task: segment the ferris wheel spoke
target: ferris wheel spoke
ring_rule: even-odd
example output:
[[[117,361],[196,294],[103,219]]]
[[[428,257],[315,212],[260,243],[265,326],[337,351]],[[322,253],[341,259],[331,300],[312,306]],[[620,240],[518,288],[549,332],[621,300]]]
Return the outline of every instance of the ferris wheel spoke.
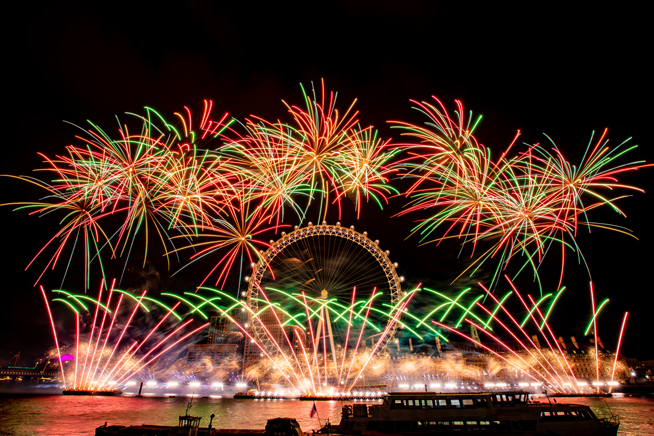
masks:
[[[346,387],[355,385],[371,354],[382,353],[394,337],[407,296],[401,291],[401,280],[387,254],[364,233],[360,233],[351,228],[323,224],[296,229],[287,234],[283,231],[280,240],[272,241],[269,250],[260,254],[260,261],[254,265],[245,294],[250,313],[258,314],[258,321],[252,323],[253,336],[268,355],[283,354],[283,347],[289,347],[293,357],[286,363],[298,377],[302,377],[314,392],[319,386]],[[371,348],[362,355],[360,349],[372,336]]]

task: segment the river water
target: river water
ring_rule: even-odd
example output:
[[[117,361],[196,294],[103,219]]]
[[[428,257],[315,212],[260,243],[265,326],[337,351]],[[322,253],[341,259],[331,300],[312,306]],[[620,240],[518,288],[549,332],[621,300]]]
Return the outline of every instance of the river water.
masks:
[[[184,414],[189,398],[182,396],[173,398],[165,397],[149,397],[137,398],[132,396],[112,397],[74,397],[59,395],[32,395],[0,394],[0,435],[94,435],[94,429],[106,422],[110,425],[138,425],[142,424],[177,425],[178,416]],[[296,417],[305,433],[320,426],[317,417],[310,418],[312,403],[298,400],[237,400],[230,397],[220,398],[194,398],[190,415],[203,416],[202,426],[206,426],[212,413],[216,415],[213,422],[215,428],[264,428],[267,419],[279,417]],[[620,435],[654,435],[654,396],[625,396],[619,394],[613,398],[603,399],[559,399],[560,402],[572,402],[591,406],[598,412],[605,412],[610,408],[613,413],[621,415]],[[316,402],[319,417],[323,423],[327,418],[336,423],[340,421],[341,402]]]

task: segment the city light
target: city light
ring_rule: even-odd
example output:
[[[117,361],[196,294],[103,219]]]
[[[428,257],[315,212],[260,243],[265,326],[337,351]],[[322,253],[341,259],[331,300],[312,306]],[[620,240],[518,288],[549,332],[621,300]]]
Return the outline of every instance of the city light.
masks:
[[[169,387],[176,387],[178,386],[178,382],[174,381],[170,382],[168,382],[167,385]]]
[[[197,381],[194,381],[189,383],[189,386],[194,387],[198,387],[202,384],[201,383]]]
[[[152,386],[156,386],[157,385],[156,381],[150,381],[146,382],[146,385],[152,387]]]

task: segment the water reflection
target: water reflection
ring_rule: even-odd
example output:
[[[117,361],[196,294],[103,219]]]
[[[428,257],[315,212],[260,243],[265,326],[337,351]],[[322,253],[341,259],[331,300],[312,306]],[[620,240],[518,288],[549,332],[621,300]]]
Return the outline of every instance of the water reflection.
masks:
[[[58,395],[0,395],[0,434],[21,435],[37,434],[60,435],[93,435],[95,428],[103,424],[138,425],[142,424],[177,425],[178,416],[184,412],[189,399],[186,395],[168,396],[147,396],[136,398],[132,396],[114,397],[74,397]],[[306,432],[319,427],[318,418],[309,418],[312,402],[293,400],[239,400],[231,398],[197,398],[193,399],[192,415],[203,416],[202,425],[206,426],[210,415],[215,413],[214,426],[221,428],[264,428],[267,419],[279,417],[295,417]],[[621,423],[619,435],[652,435],[654,427],[654,396],[617,396],[609,399],[582,399],[578,398],[558,399],[559,402],[586,404],[599,411],[610,408],[612,412],[620,415]],[[328,419],[337,423],[340,419],[341,406],[346,402],[316,402],[319,417],[322,423]]]

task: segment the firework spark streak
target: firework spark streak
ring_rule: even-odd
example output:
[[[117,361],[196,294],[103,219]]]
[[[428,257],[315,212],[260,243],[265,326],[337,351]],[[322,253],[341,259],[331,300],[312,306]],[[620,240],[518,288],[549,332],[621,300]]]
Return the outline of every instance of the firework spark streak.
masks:
[[[540,381],[570,386],[575,375],[547,320],[565,287],[562,286],[566,248],[574,252],[579,263],[586,262],[577,243],[580,228],[600,228],[630,234],[629,230],[590,219],[596,208],[607,208],[624,217],[617,201],[642,190],[622,183],[617,179],[625,173],[651,166],[642,160],[622,163],[622,158],[637,147],[625,142],[609,148],[606,128],[597,139],[593,133],[580,162],[574,164],[565,158],[551,138],[548,145],[528,144],[521,151],[515,148],[520,131],[498,159],[473,134],[482,119],[466,112],[457,99],[454,114],[442,102],[411,102],[428,121],[423,125],[390,120],[406,142],[396,143],[381,137],[373,126],[361,126],[354,108],[357,99],[340,112],[336,92],[328,91],[323,81],[308,91],[301,86],[303,105],[286,104],[287,121],[270,122],[253,115],[243,122],[213,116],[213,101],[205,100],[200,117],[185,106],[169,119],[147,106],[143,115],[128,113],[112,133],[91,122],[70,146],[52,157],[41,154],[47,181],[31,176],[7,176],[32,184],[45,194],[40,200],[8,203],[30,215],[59,216],[58,228],[26,266],[39,268],[38,285],[48,269],[63,269],[62,286],[76,258],[83,260],[84,294],[90,289],[91,276],[99,274],[103,279],[96,299],[60,290],[52,301],[62,302],[75,313],[75,369],[70,381],[59,361],[63,381],[75,389],[106,389],[115,375],[121,381],[150,364],[203,328],[191,325],[195,315],[207,320],[210,308],[230,319],[258,347],[279,376],[299,390],[317,392],[324,385],[350,390],[401,326],[422,340],[420,327],[437,338],[447,339],[427,321],[438,313],[440,321],[432,323],[468,338],[455,330],[466,322],[499,342],[497,334],[491,334],[491,325],[510,334],[526,351],[525,359],[505,346],[519,362],[499,356],[517,369],[528,367]],[[238,277],[238,284],[249,265],[276,281],[274,266],[264,257],[274,244],[265,242],[265,235],[277,233],[295,219],[301,225],[315,205],[324,229],[329,208],[342,215],[344,199],[350,200],[358,218],[368,202],[383,208],[393,196],[406,198],[404,210],[395,215],[415,214],[417,221],[410,234],[418,237],[420,244],[460,241],[460,254],[470,253],[470,262],[455,281],[464,274],[474,275],[486,264],[494,264],[492,278],[484,293],[473,298],[469,288],[451,296],[425,288],[430,297],[446,300],[421,318],[406,310],[417,289],[400,300],[372,305],[383,292],[375,286],[344,286],[348,296],[340,301],[323,287],[321,296],[304,292],[326,273],[313,257],[298,261],[306,271],[292,269],[296,259],[288,258],[288,275],[309,271],[314,276],[290,285],[292,292],[257,285],[256,311],[223,291],[205,298],[203,284],[212,277],[223,288],[229,279]],[[172,307],[145,294],[138,296],[115,288],[116,281],[107,279],[108,262],[123,258],[124,275],[129,261],[142,252],[144,264],[160,244],[170,270],[172,258],[182,264],[177,271],[202,262],[212,262],[195,293],[162,294],[177,300]],[[538,271],[548,253],[561,250],[558,293],[544,293]],[[511,280],[525,270],[531,270],[540,290],[540,298],[523,298]],[[597,308],[591,279],[592,325],[595,337],[596,384],[600,377],[597,316],[609,299],[606,299]],[[512,289],[501,300],[492,294],[501,276],[508,273],[509,264],[520,261],[512,278],[507,277]],[[504,306],[508,296],[516,295],[527,313],[521,324]],[[136,317],[156,318],[147,334],[132,336]],[[257,327],[257,334],[229,314],[236,309],[250,312],[249,321]],[[524,330],[534,322],[547,346],[544,352]],[[51,307],[41,286],[59,357],[62,358]],[[627,316],[624,318],[611,378],[613,380]],[[403,192],[391,183],[399,177],[411,181]],[[489,297],[496,305],[491,312],[479,300]],[[186,303],[191,308],[185,319],[176,312]],[[460,313],[453,327],[444,327],[449,316]],[[89,332],[79,331],[85,317],[91,318]],[[334,341],[336,327],[344,330],[340,345]],[[213,303],[226,296],[231,305],[223,307]],[[372,291],[371,298],[356,300],[357,296]]]
[[[73,391],[98,391],[109,390],[118,383],[134,374],[153,362],[153,358],[143,363],[150,355],[172,341],[173,343],[157,354],[156,359],[209,325],[205,323],[189,332],[184,332],[195,321],[191,318],[179,322],[176,327],[165,333],[161,331],[175,325],[170,316],[181,319],[175,312],[180,302],[161,314],[155,325],[142,331],[131,323],[140,309],[145,313],[141,316],[150,317],[154,316],[154,311],[146,306],[144,302],[155,302],[158,307],[168,308],[164,303],[145,297],[145,291],[138,298],[130,293],[113,288],[113,282],[103,303],[103,285],[99,290],[97,299],[82,295],[77,295],[61,290],[53,291],[66,297],[53,299],[53,301],[62,302],[74,311],[76,327],[75,370],[70,383]],[[82,333],[79,328],[80,312],[84,312],[91,316],[89,308],[81,300],[87,300],[95,305],[85,347],[80,345]],[[122,301],[127,294],[133,301],[134,307],[126,318],[121,314],[120,308],[125,306]],[[58,355],[61,356],[58,337],[45,292],[41,286],[41,292],[46,301],[46,307],[50,315]],[[118,333],[114,328],[118,318],[127,319]],[[59,358],[64,385],[68,382],[60,356]],[[121,344],[126,336],[132,343],[121,351]],[[119,293],[118,301],[112,307],[113,293]],[[144,346],[149,350],[142,356],[137,355]],[[147,324],[147,318],[140,317],[139,324]],[[111,317],[111,321],[107,323],[107,317]],[[113,380],[116,376],[118,381]]]
[[[615,203],[624,197],[607,198],[599,189],[643,191],[637,188],[619,183],[616,177],[623,173],[650,166],[641,161],[618,165],[617,160],[636,146],[622,149],[623,143],[612,149],[607,146],[606,129],[594,146],[592,136],[581,163],[576,166],[567,161],[554,143],[552,153],[538,143],[512,158],[506,157],[518,136],[496,162],[492,161],[489,150],[477,141],[473,133],[481,118],[466,117],[461,102],[457,101],[456,117],[449,115],[444,105],[434,97],[437,104],[412,101],[418,111],[428,117],[425,128],[396,120],[390,123],[415,141],[397,144],[409,154],[392,165],[402,177],[415,180],[404,194],[411,200],[399,215],[427,210],[435,211],[431,217],[419,219],[411,234],[419,234],[421,243],[440,242],[449,238],[461,240],[461,249],[470,245],[473,262],[462,274],[471,269],[471,275],[490,259],[498,258],[493,285],[516,254],[522,254],[527,259],[518,272],[530,265],[538,281],[538,268],[552,244],[561,244],[561,271],[558,288],[561,287],[566,246],[573,249],[581,262],[582,256],[575,240],[579,225],[608,229],[628,234],[626,230],[611,224],[594,223],[588,219],[589,212],[604,205],[623,215]],[[496,241],[481,255],[476,253],[479,242]],[[440,227],[445,229],[441,235],[428,240]]]

